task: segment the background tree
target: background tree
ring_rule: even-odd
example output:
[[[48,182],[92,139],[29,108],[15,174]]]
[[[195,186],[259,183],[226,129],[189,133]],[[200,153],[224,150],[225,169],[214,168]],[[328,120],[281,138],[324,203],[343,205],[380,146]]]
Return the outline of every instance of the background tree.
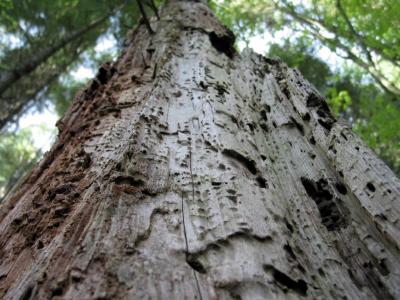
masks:
[[[119,40],[126,34],[126,26],[132,26],[137,20],[136,7],[131,2],[119,1],[24,1],[10,2],[6,7],[0,20],[4,34],[2,42],[0,81],[0,128],[2,128],[21,114],[34,100],[47,99],[47,91],[54,81],[72,65],[82,61],[81,54],[89,49],[94,47],[97,39],[108,31],[111,23],[117,24],[112,29]]]
[[[4,194],[5,196],[18,180],[22,176],[33,167],[37,159],[41,157],[41,153],[36,150],[32,141],[32,133],[26,129],[20,131],[17,133],[8,133],[3,135],[0,141],[0,163],[2,170],[0,177],[0,194],[2,199]]]

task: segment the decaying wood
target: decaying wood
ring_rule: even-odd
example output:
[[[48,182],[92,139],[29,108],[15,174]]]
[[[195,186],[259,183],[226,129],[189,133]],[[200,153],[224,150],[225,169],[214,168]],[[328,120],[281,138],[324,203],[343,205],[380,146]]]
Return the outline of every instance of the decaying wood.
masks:
[[[56,297],[67,299],[302,299],[399,299],[399,205],[400,183],[388,167],[348,128],[337,123],[319,94],[299,73],[277,60],[266,59],[247,50],[240,55],[234,51],[232,34],[218,23],[206,5],[200,2],[171,1],[151,24],[155,32],[151,36],[143,23],[132,33],[128,47],[116,63],[103,65],[90,85],[76,97],[71,109],[59,123],[60,134],[57,143],[22,185],[0,206],[0,299],[45,299]]]

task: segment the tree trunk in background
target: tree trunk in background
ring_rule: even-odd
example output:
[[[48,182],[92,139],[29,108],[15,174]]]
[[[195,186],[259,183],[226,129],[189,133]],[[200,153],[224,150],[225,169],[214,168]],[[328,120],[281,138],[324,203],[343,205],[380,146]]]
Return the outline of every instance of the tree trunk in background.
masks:
[[[81,42],[87,33],[91,31],[108,20],[110,16],[119,9],[116,9],[81,28],[65,36],[60,38],[58,42],[47,47],[39,50],[35,53],[35,51],[31,51],[32,57],[19,53],[25,60],[22,59],[19,65],[10,70],[0,71],[0,130],[4,130],[7,125],[19,118],[21,114],[28,109],[33,102],[39,102],[35,98],[39,93],[44,91],[47,85],[59,77],[65,70],[69,66],[77,59],[84,49]],[[63,50],[73,54],[70,56],[60,52]],[[59,58],[62,57],[62,62]],[[49,61],[53,58],[55,60]]]
[[[80,42],[76,46],[69,50],[69,52],[74,54],[65,62],[52,65],[43,64],[35,69],[35,70],[19,79],[17,83],[14,84],[2,94],[0,96],[0,131],[6,128],[8,124],[14,122],[25,112],[31,107],[34,102],[39,102],[37,99],[41,92],[45,92],[46,87],[50,86],[52,82],[56,81],[59,77],[73,62],[77,60],[79,56],[83,51],[78,49]]]
[[[0,95],[22,77],[28,75],[38,67],[45,62],[58,51],[70,43],[78,39],[88,32],[107,20],[111,16],[110,12],[109,14],[105,15],[84,27],[76,31],[70,33],[65,36],[61,36],[57,42],[49,47],[38,50],[37,53],[32,53],[32,56],[21,61],[20,64],[11,70],[5,70],[0,72]]]
[[[132,34],[128,47],[115,64],[105,64],[87,89],[78,94],[70,110],[59,124],[60,133],[58,142],[20,187],[2,203],[0,214],[0,299],[45,299],[57,296],[66,299],[217,299],[280,299],[285,298],[338,299],[399,298],[399,206],[400,182],[394,175],[351,130],[335,121],[322,98],[299,73],[279,61],[267,59],[248,51],[240,55],[233,51],[233,35],[219,24],[204,3],[171,1],[163,10],[160,21],[150,22],[156,34],[150,35],[143,23]]]

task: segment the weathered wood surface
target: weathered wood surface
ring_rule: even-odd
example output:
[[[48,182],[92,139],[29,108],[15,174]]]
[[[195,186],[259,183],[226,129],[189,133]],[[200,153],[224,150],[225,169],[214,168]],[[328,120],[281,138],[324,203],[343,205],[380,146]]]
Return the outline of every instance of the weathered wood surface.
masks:
[[[388,167],[370,151],[350,129],[336,122],[321,97],[300,74],[279,61],[264,58],[249,51],[239,55],[232,48],[233,36],[217,22],[207,6],[201,3],[174,1],[163,10],[160,21],[152,20],[153,36],[143,24],[133,32],[125,51],[116,63],[103,66],[91,84],[77,96],[72,107],[59,124],[60,133],[58,142],[24,183],[0,206],[0,299],[45,299],[56,297],[67,299],[325,299],[399,299],[399,205],[400,183]]]

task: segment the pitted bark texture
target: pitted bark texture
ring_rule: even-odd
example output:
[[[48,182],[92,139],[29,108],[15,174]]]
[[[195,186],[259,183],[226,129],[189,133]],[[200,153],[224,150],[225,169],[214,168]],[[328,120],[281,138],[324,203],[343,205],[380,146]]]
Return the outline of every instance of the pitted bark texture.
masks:
[[[58,142],[18,190],[0,206],[0,298],[5,299],[303,299],[394,299],[400,297],[399,262],[399,180],[350,129],[336,122],[320,95],[299,73],[277,60],[267,59],[246,50],[241,56],[234,51],[232,34],[219,24],[204,3],[172,1],[163,11],[160,20],[150,22],[156,34],[149,34],[143,24],[131,34],[127,48],[115,63],[103,65],[90,85],[76,97],[71,109],[58,124],[60,131]]]

